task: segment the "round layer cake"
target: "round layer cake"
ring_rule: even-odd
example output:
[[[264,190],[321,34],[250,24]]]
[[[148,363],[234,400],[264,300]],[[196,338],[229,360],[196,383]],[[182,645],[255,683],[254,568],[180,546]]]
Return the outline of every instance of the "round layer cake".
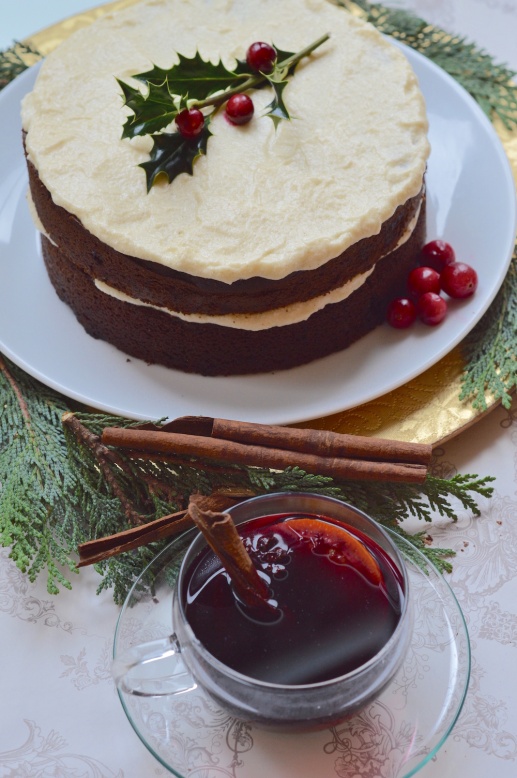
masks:
[[[33,92],[24,99],[22,114],[34,217],[42,236],[43,254],[52,284],[88,332],[145,361],[208,375],[262,372],[296,366],[347,347],[382,322],[387,302],[402,288],[409,269],[414,266],[425,235],[424,175],[429,151],[425,107],[416,79],[404,55],[371,26],[324,0],[145,0],[75,33],[44,61]],[[195,161],[192,175],[182,173],[169,183],[162,175],[147,193],[146,175],[139,165],[149,159],[150,137],[122,138],[122,129],[128,115],[118,80],[137,85],[132,77],[153,67],[170,68],[180,55],[218,62],[233,70],[254,40],[268,41],[283,51],[297,52],[328,32],[331,38],[300,62],[282,94],[292,118],[275,124],[264,112],[274,96],[270,86],[251,91],[256,113],[248,124],[234,127],[220,110],[212,117],[206,153]]]

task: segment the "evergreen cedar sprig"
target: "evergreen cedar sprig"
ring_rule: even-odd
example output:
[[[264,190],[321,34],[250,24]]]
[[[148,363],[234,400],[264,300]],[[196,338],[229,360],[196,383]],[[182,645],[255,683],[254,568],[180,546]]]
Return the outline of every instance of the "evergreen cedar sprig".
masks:
[[[517,386],[517,248],[516,247],[508,273],[493,303],[477,325],[462,342],[461,347],[467,366],[463,376],[460,400],[470,400],[474,408],[482,411],[487,408],[486,395],[490,392],[496,401],[500,400],[505,408],[509,409],[512,402],[511,393]]]
[[[484,497],[490,497],[493,489],[488,485],[493,479],[467,475],[456,477],[450,481],[443,479],[432,479],[421,491],[406,485],[375,484],[373,489],[364,489],[364,483],[356,482],[337,484],[332,479],[308,474],[294,467],[280,473],[265,470],[216,468],[204,469],[204,463],[200,461],[195,464],[184,462],[179,465],[178,481],[189,480],[195,485],[200,479],[211,483],[207,493],[221,487],[252,488],[256,494],[274,491],[287,491],[292,492],[308,490],[346,500],[367,512],[382,524],[394,530],[403,537],[408,539],[432,562],[441,570],[450,572],[452,567],[448,559],[455,555],[450,549],[432,548],[426,542],[426,534],[408,535],[398,523],[411,516],[418,515],[428,521],[432,520],[432,504],[439,506],[438,513],[456,519],[455,509],[449,499],[449,489],[463,508],[474,509],[474,514],[479,515],[479,509],[472,495],[476,493]],[[96,568],[103,577],[98,591],[113,587],[115,600],[122,602],[135,575],[166,545],[167,540],[99,563]],[[140,561],[135,565],[135,554]]]
[[[183,172],[193,176],[196,159],[207,153],[208,141],[211,135],[210,122],[217,109],[234,96],[268,85],[273,89],[273,100],[265,107],[263,115],[271,118],[276,126],[280,121],[291,119],[284,101],[283,92],[288,83],[287,78],[293,75],[297,64],[329,39],[327,33],[296,53],[272,49],[274,59],[271,72],[253,72],[246,62],[237,61],[233,70],[228,70],[222,62],[205,61],[198,52],[190,58],[178,53],[178,62],[169,69],[163,69],[155,65],[151,70],[132,76],[144,86],[144,90],[117,79],[122,91],[125,105],[131,112],[123,126],[122,139],[150,135],[153,141],[149,160],[139,165],[145,170],[148,192],[161,174],[165,175],[170,183]],[[186,112],[196,109],[199,125],[194,135],[185,136],[180,125],[174,132],[163,132],[172,122],[180,122]]]
[[[480,513],[474,496],[491,497],[493,479],[460,474],[451,479],[428,478],[422,487],[391,484],[334,483],[330,478],[316,477],[295,468],[279,473],[261,470],[232,468],[220,469],[184,461],[173,469],[148,462],[117,464],[109,458],[101,465],[88,443],[62,431],[61,416],[73,407],[69,401],[36,381],[6,359],[0,359],[0,545],[11,548],[10,556],[31,581],[46,569],[49,594],[72,585],[60,568],[75,573],[74,551],[81,542],[119,531],[131,525],[130,512],[149,520],[185,506],[191,491],[208,492],[230,483],[259,492],[309,490],[345,499],[405,536],[399,524],[410,515],[431,522],[434,512],[454,520],[456,516],[455,504],[476,514]],[[495,63],[474,46],[429,25],[405,11],[395,11],[359,0],[356,4],[381,31],[398,37],[447,69],[455,58],[459,68],[458,81],[478,73],[469,91],[488,112],[506,118],[512,128],[516,126],[517,86],[508,84],[511,72]],[[516,385],[517,319],[517,258],[515,258],[497,299],[465,343],[467,363],[463,393],[484,407],[485,388],[501,397],[508,408],[511,388]],[[112,589],[115,600],[121,604],[131,583],[162,545],[154,544],[102,563],[97,568],[102,576],[99,590]],[[0,89],[41,56],[21,43],[0,54]],[[103,426],[133,426],[133,421],[105,415],[82,413],[75,416],[92,436],[99,436]],[[451,550],[428,547],[424,532],[409,538],[439,569],[450,570]],[[114,494],[106,467],[117,480],[119,497]]]
[[[479,514],[475,496],[490,497],[492,477],[456,476],[451,480],[430,478],[421,486],[394,483],[336,482],[330,478],[311,475],[295,467],[279,472],[256,468],[219,466],[191,458],[179,459],[173,464],[128,459],[118,452],[104,452],[99,440],[102,429],[107,426],[134,427],[138,422],[122,418],[84,412],[71,415],[68,402],[58,394],[40,384],[7,360],[0,360],[0,399],[3,409],[0,422],[0,544],[11,549],[10,556],[32,582],[46,568],[48,592],[56,594],[61,586],[70,588],[70,581],[60,568],[75,572],[74,552],[79,544],[185,508],[192,492],[207,494],[222,488],[232,488],[258,494],[273,491],[312,491],[341,498],[366,511],[380,522],[406,536],[399,524],[412,515],[430,522],[434,511],[455,520],[455,504]],[[96,567],[102,577],[98,591],[111,588],[117,602],[122,602],[135,577],[167,541],[161,541],[101,563]],[[420,535],[412,538],[427,557],[444,570],[451,569],[447,559],[453,554],[449,550],[429,548]],[[67,420],[63,428],[60,422],[63,415]]]
[[[22,572],[27,573],[32,582],[42,570],[47,569],[47,588],[50,593],[57,593],[60,585],[70,589],[70,583],[58,566],[74,570],[75,564],[72,554],[73,546],[70,540],[63,542],[60,533],[73,527],[77,521],[75,479],[70,471],[67,450],[60,422],[63,406],[58,396],[0,356],[0,401],[2,409],[0,416],[0,546],[11,548],[10,556]]]
[[[0,51],[0,90],[13,80],[31,65],[41,59],[41,55],[29,45],[19,42],[15,42],[12,47],[4,51]]]

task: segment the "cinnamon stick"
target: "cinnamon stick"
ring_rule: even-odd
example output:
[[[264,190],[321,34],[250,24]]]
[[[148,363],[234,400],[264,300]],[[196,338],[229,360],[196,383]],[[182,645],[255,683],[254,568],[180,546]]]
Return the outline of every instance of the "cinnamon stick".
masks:
[[[77,566],[81,567],[97,563],[103,560],[119,554],[168,537],[172,537],[195,526],[194,522],[187,510],[181,510],[175,513],[166,515],[148,523],[110,535],[84,542],[78,546],[79,561]],[[224,510],[249,497],[254,496],[253,492],[236,489],[228,489],[224,491],[217,491],[207,496],[197,495],[198,504],[206,509]]]
[[[333,457],[429,465],[432,454],[432,445],[339,433],[323,430],[305,429],[198,416],[184,416],[176,419],[160,427],[154,426],[147,429],[218,438],[253,445],[257,445],[319,455],[326,457]]]
[[[215,438],[171,432],[146,429],[105,428],[102,434],[102,443],[124,449],[136,457],[142,454],[159,456],[161,458],[183,454],[230,463],[276,469],[283,469],[295,465],[306,471],[314,474],[327,475],[339,480],[366,480],[399,481],[420,483],[425,480],[427,473],[427,465],[408,462],[376,461],[330,456],[322,456],[318,454],[254,445]]]
[[[268,602],[269,594],[267,584],[259,575],[237,531],[230,514],[203,510],[200,506],[194,494],[190,499],[188,511],[210,547],[219,558],[223,566],[230,576],[236,594],[245,605],[254,608],[273,608]]]
[[[160,518],[147,524],[136,527],[108,536],[88,541],[78,546],[79,561],[76,567],[81,567],[97,563],[105,559],[167,537],[171,537],[193,527],[194,523],[186,509]]]
[[[385,439],[353,435],[322,430],[292,428],[270,425],[263,425],[219,419],[214,419],[213,436],[238,441],[289,449],[293,451],[302,452],[308,451],[314,454],[344,458],[359,459],[397,463],[409,463],[429,465],[432,454],[432,446],[425,444],[417,444]]]

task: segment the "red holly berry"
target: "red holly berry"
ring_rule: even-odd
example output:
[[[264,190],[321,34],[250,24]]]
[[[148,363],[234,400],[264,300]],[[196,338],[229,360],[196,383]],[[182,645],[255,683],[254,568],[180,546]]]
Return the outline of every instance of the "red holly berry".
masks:
[[[421,251],[421,257],[423,264],[440,271],[447,265],[455,261],[455,254],[454,250],[450,244],[442,240],[434,240],[424,245]]]
[[[270,44],[263,42],[254,42],[248,49],[246,59],[248,66],[255,71],[268,74],[272,72],[277,56],[275,49]]]
[[[423,323],[429,326],[435,326],[441,322],[445,318],[447,311],[447,303],[440,295],[433,292],[428,292],[419,297],[417,304],[418,314]]]
[[[232,96],[226,104],[225,111],[227,118],[232,124],[241,125],[249,122],[253,116],[254,110],[254,106],[252,100],[247,94],[240,93]]]
[[[443,290],[452,298],[462,299],[472,296],[476,290],[478,282],[477,273],[472,267],[465,263],[459,262],[454,262],[445,266],[442,271],[441,276],[441,282]]]
[[[409,327],[415,321],[416,315],[416,307],[412,300],[408,298],[399,297],[392,300],[388,307],[386,317],[389,324],[393,327],[399,329],[403,329]]]
[[[410,294],[417,298],[428,292],[439,293],[441,288],[440,279],[440,274],[433,268],[425,266],[421,266],[413,269],[409,274],[407,283]]]
[[[184,138],[195,138],[202,132],[204,124],[204,118],[203,113],[198,109],[192,108],[183,110],[176,116],[175,121],[179,131]]]

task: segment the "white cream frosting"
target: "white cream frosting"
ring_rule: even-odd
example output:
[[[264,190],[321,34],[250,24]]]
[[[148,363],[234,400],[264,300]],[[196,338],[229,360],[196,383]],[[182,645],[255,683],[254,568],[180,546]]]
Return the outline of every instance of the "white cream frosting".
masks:
[[[373,267],[366,272],[358,275],[342,287],[305,302],[292,303],[284,307],[256,313],[227,314],[213,315],[192,313],[188,314],[172,311],[167,308],[147,303],[132,297],[95,278],[95,285],[98,290],[123,302],[155,309],[190,323],[207,324],[214,324],[234,329],[242,329],[250,331],[257,331],[294,324],[307,319],[311,315],[329,304],[338,302],[346,298],[362,285],[373,271]]]
[[[375,264],[367,271],[356,276],[342,286],[322,295],[316,296],[306,301],[293,303],[280,308],[262,312],[239,314],[228,314],[212,315],[192,313],[186,314],[148,303],[130,296],[98,279],[93,280],[98,290],[120,301],[157,310],[190,323],[205,324],[214,324],[230,328],[257,331],[295,324],[306,320],[312,315],[330,304],[341,302],[346,299],[355,291],[362,286],[375,269]],[[421,205],[417,211],[394,250],[404,244],[410,237],[417,223],[420,212]]]
[[[420,191],[429,150],[424,102],[415,77],[404,55],[370,26],[325,0],[149,0],[104,18],[70,37],[44,61],[33,92],[24,99],[22,111],[28,154],[56,203],[77,216],[88,231],[119,251],[184,272],[229,283],[254,276],[279,279],[294,271],[317,268],[361,239],[376,234],[398,206]],[[146,194],[145,174],[138,164],[148,159],[149,139],[121,140],[126,112],[115,76],[125,79],[152,66],[171,67],[177,51],[192,57],[197,47],[204,58],[223,59],[229,67],[233,57],[242,58],[253,40],[267,40],[284,50],[297,51],[328,31],[331,39],[300,65],[283,94],[293,118],[275,128],[270,118],[260,117],[261,110],[272,98],[269,88],[252,92],[256,113],[249,125],[233,127],[220,112],[212,122],[207,155],[196,162],[194,176],[183,174],[169,184],[159,184]]]

